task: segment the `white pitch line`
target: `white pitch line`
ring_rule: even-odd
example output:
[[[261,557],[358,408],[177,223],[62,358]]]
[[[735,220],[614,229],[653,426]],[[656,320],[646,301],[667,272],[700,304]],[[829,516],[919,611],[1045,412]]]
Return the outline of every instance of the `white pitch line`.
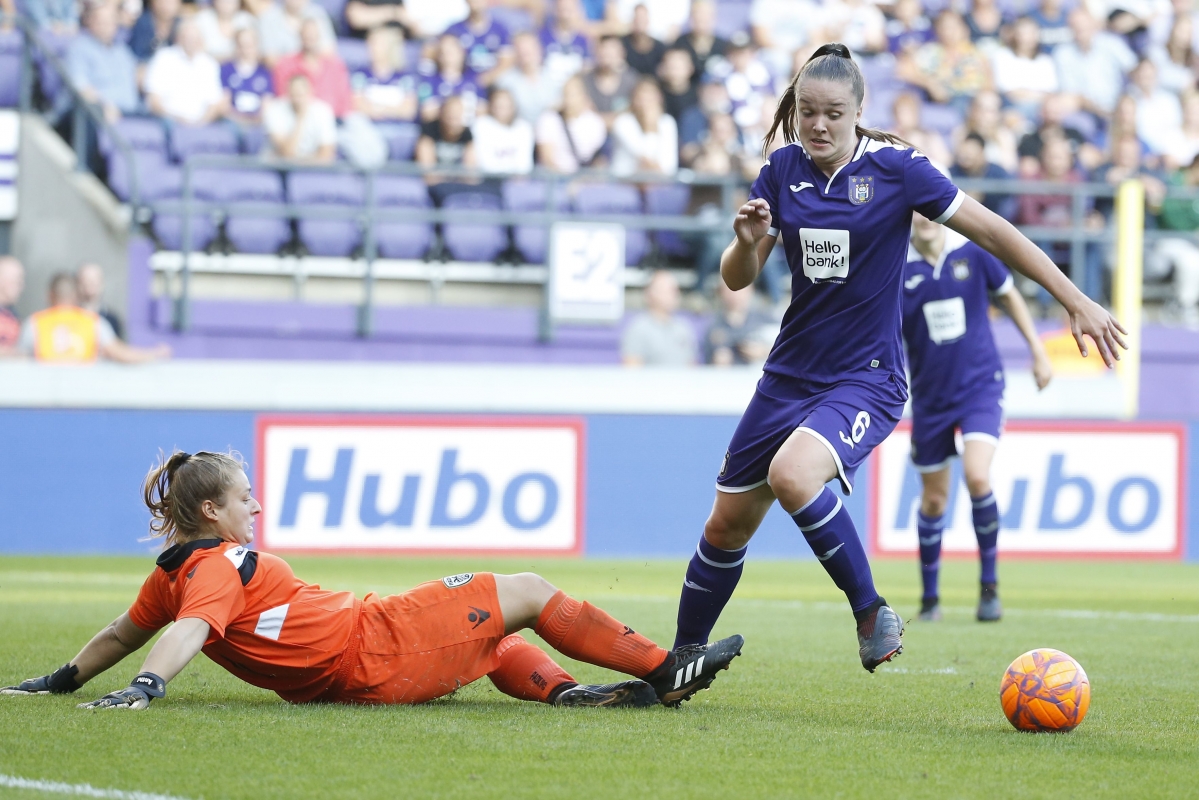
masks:
[[[0,774],[0,786],[48,793],[91,797],[96,798],[107,798],[111,800],[185,800],[176,796],[134,791],[95,788],[89,784],[71,784],[51,781],[35,780]]]
[[[1199,623],[1199,615],[1175,615],[1152,612],[1132,612],[1062,609],[1016,609],[1004,608],[1004,615],[1049,617],[1067,619],[1087,619],[1138,622]],[[806,601],[760,598],[735,599],[731,601],[733,605],[768,607],[780,607],[818,611],[845,611],[845,604],[825,601]],[[658,596],[611,594],[602,596],[605,601],[656,602],[678,603],[677,598]],[[976,608],[964,606],[942,606],[943,611],[954,614],[975,614]]]

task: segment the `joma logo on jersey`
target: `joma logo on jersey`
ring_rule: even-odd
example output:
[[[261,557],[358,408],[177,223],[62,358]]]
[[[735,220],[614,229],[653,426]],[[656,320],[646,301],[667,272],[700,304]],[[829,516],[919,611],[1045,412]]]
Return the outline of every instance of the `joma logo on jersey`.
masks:
[[[814,283],[828,281],[842,283],[848,277],[850,250],[849,232],[845,230],[801,228],[800,233],[803,251],[803,265],[804,275]]]
[[[874,180],[874,176],[849,176],[849,198],[851,202],[856,205],[861,205],[867,203],[873,198],[874,194],[873,184]]]

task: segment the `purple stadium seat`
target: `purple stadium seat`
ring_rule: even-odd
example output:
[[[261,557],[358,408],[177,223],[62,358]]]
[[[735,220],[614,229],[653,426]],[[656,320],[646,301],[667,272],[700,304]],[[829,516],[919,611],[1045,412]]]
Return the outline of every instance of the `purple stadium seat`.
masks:
[[[19,103],[21,68],[21,55],[23,44],[21,34],[15,30],[0,33],[0,107],[16,107]]]
[[[251,203],[274,206],[281,211],[285,204],[282,176],[278,173],[270,170],[201,170],[196,173],[196,182],[209,181],[216,200],[227,203]],[[255,216],[253,212],[242,209],[231,209],[226,217],[225,232],[229,241],[239,253],[274,254],[292,238],[288,219],[283,216]]]
[[[63,82],[48,60],[42,55],[40,50],[34,50],[34,58],[39,82],[43,95],[52,107],[56,106],[59,96],[63,91]],[[41,42],[61,60],[65,58],[67,49],[75,37],[75,34],[63,35],[53,34],[42,30],[39,35]]]
[[[642,211],[641,195],[634,186],[619,184],[588,184],[581,187],[574,200],[574,207],[577,212],[588,215],[601,216],[608,214],[625,214],[640,215]],[[648,238],[644,229],[626,228],[625,234],[626,244],[626,265],[633,266],[638,265],[648,250]]]
[[[502,193],[505,208],[511,211],[522,212],[543,212],[547,210],[548,194],[548,185],[540,181],[530,181],[510,180],[504,184]],[[545,263],[548,246],[548,230],[545,226],[531,225],[522,225],[514,227],[514,238],[516,246],[522,257],[527,263],[538,264]],[[568,212],[570,206],[567,188],[563,185],[558,187],[554,194],[554,210]]]
[[[178,162],[182,162],[193,156],[202,155],[237,155],[239,148],[239,141],[236,129],[229,124],[218,123],[204,126],[172,125],[170,140],[170,146],[173,158]]]
[[[738,33],[745,33],[749,31],[752,0],[718,0],[715,29],[716,35],[727,39]]]
[[[493,224],[465,224],[456,222],[443,224],[444,243],[455,260],[489,262],[494,261],[506,248],[508,243],[505,227]],[[458,192],[444,199],[443,208],[464,211],[463,217],[469,217],[469,211],[486,210],[497,210],[501,208],[500,198],[494,194],[482,192]]]
[[[355,70],[367,68],[370,62],[369,54],[365,40],[353,38],[338,38],[337,47],[338,54],[345,63],[347,70],[352,74]]]
[[[145,201],[179,197],[182,185],[182,170],[169,163],[163,153],[144,150],[133,150],[133,157],[141,200]],[[108,156],[108,183],[114,194],[123,201],[128,202],[131,198],[132,187],[129,166],[119,151],[115,151]]]
[[[375,124],[376,128],[388,143],[389,149],[389,159],[397,161],[412,161],[416,144],[420,136],[420,127],[418,123],[404,122],[384,122]]]
[[[411,222],[390,221],[377,223],[375,227],[375,236],[378,253],[381,257],[413,259],[422,258],[427,253],[433,238],[433,226],[426,222]],[[421,179],[415,177],[385,175],[376,177],[375,198],[377,207],[381,209],[410,208],[428,208],[430,203],[427,187]]]
[[[678,216],[687,214],[691,200],[691,187],[686,184],[658,184],[650,185],[645,188],[645,209],[648,214]],[[692,255],[691,246],[675,231],[656,231],[653,235],[660,253],[669,257],[686,258]]]
[[[147,200],[180,198],[182,194],[183,168],[165,163],[160,171],[146,170],[139,174],[144,175],[147,183],[143,198]],[[151,226],[160,244],[167,250],[181,250],[183,237],[183,214],[156,213]],[[215,238],[217,226],[212,213],[196,211],[191,216],[191,246],[193,250],[202,250]],[[196,201],[211,202],[219,199],[214,188],[220,182],[199,173],[193,174],[192,192]]]
[[[357,221],[345,219],[320,219],[304,217],[304,205],[316,210],[353,206],[360,207],[366,198],[362,180],[358,175],[342,173],[294,172],[288,178],[288,194],[293,205],[301,206],[298,226],[299,238],[310,254],[321,256],[335,256],[344,257],[350,255],[361,239],[361,233]]]
[[[147,151],[161,153],[165,159],[167,152],[167,138],[165,129],[160,119],[147,117],[123,117],[115,126],[118,134],[130,148],[136,151]],[[99,148],[101,153],[107,156],[116,151],[115,142],[102,130],[99,137]]]

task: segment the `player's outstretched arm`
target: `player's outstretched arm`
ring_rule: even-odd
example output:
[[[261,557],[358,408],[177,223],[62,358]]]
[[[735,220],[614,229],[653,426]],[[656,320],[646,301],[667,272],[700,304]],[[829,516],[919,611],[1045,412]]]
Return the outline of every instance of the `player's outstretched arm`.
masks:
[[[1011,318],[1027,342],[1033,361],[1033,373],[1038,390],[1043,390],[1050,382],[1053,376],[1053,370],[1046,351],[1037,333],[1026,303],[1018,290],[1013,287],[996,298],[997,302]]]
[[[143,665],[142,672],[138,674],[127,688],[106,695],[89,703],[80,704],[78,708],[113,708],[139,710],[147,708],[153,699],[165,696],[165,687],[201,650],[210,632],[209,622],[194,618],[185,618],[177,621],[159,640],[150,651]]]
[[[740,208],[734,221],[735,238],[723,253],[720,266],[721,274],[727,286],[735,291],[745,288],[754,282],[774,246],[775,238],[768,235],[772,220],[768,201],[761,199],[752,199]]]
[[[29,679],[16,686],[5,687],[0,693],[15,695],[72,693],[92,678],[100,674],[143,646],[152,638],[155,632],[141,629],[132,622],[126,612],[95,635],[84,647],[75,658],[53,673],[37,678]]]
[[[1037,246],[1025,237],[1009,222],[967,196],[959,209],[945,224],[975,242],[1009,266],[1043,286],[1069,313],[1072,333],[1083,357],[1089,356],[1089,349],[1084,337],[1090,336],[1108,368],[1119,358],[1119,348],[1128,349],[1121,335],[1127,333],[1107,310],[1084,295]]]

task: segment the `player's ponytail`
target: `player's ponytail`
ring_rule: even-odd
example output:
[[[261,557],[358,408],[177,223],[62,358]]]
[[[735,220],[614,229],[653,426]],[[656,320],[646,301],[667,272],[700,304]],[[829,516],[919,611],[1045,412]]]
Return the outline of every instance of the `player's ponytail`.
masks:
[[[796,113],[798,85],[807,78],[850,84],[859,109],[865,97],[865,80],[848,47],[840,43],[829,43],[819,47],[797,73],[780,98],[772,125],[763,142],[763,156],[767,155],[771,144],[781,126],[785,143],[789,144],[799,140]],[[857,125],[855,130],[858,136],[914,148],[912,144],[893,134]]]
[[[166,457],[160,455],[158,463],[147,473],[143,488],[143,499],[151,514],[150,530],[152,538],[163,538],[167,547],[196,538],[201,532],[200,506],[207,499],[223,507],[226,493],[236,474],[245,468],[241,456],[235,451],[216,453],[203,451],[193,454],[177,451]]]

